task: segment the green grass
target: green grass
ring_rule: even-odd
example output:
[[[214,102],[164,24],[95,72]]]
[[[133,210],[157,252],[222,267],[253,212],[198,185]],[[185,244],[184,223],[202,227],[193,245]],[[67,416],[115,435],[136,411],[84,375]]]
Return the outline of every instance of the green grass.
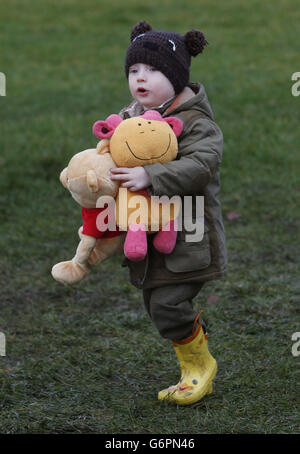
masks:
[[[149,2],[126,1],[99,2],[95,0],[26,1],[13,0],[0,5],[1,71],[7,75],[7,96],[0,99],[0,216],[0,331],[6,335],[6,357],[0,357],[0,433],[136,433],[169,434],[234,433],[299,433],[298,411],[296,407],[299,358],[292,357],[292,333],[300,330],[298,311],[299,306],[297,232],[299,199],[296,189],[296,173],[299,168],[299,99],[291,95],[291,75],[300,69],[297,36],[300,13],[292,0],[243,2],[232,0],[226,2],[190,0],[187,7],[179,0],[164,0]],[[114,258],[96,268],[80,286],[67,288],[53,281],[49,271],[54,263],[71,257],[77,245],[77,229],[80,224],[80,209],[58,182],[58,176],[72,155],[97,143],[90,128],[95,121],[117,111],[130,100],[122,66],[132,24],[143,18],[157,29],[176,30],[183,33],[192,28],[202,28],[210,44],[204,53],[193,61],[192,78],[204,84],[225,139],[221,193],[229,257],[229,273],[225,279],[208,284],[195,302],[196,309],[201,308],[210,333],[210,349],[218,361],[219,371],[215,381],[215,392],[192,407],[177,407],[156,400],[157,391],[178,380],[178,367],[170,343],[160,338],[145,313],[140,292],[129,284],[127,270],[120,266],[121,258]],[[241,217],[229,222],[225,215],[232,210],[240,211]],[[217,303],[208,302],[209,295],[219,296]]]

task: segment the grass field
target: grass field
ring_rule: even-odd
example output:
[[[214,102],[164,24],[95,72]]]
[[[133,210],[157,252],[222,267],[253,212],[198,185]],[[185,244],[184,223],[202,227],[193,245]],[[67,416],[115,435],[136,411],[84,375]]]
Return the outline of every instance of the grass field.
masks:
[[[219,433],[299,433],[299,409],[296,404],[299,393],[299,358],[292,355],[292,333],[300,331],[299,310],[299,229],[299,193],[296,188],[300,138],[299,119],[300,97],[291,96],[291,75],[299,70],[299,31],[300,11],[292,0],[265,1],[167,0],[140,2],[134,0],[105,2],[93,0],[12,0],[0,4],[0,71],[6,75],[6,96],[0,98],[0,331],[6,336],[6,356],[0,356],[0,433],[115,433],[186,434]],[[222,200],[229,259],[229,271],[226,279],[208,284],[195,301],[196,308],[201,308],[210,333],[210,349],[220,365],[214,393],[191,407],[178,407],[156,401],[157,391],[178,380],[178,366],[170,343],[159,336],[144,310],[141,293],[131,285],[119,257],[107,261],[94,270],[80,286],[67,288],[54,281],[50,274],[53,263],[71,258],[77,246],[77,230],[81,222],[79,207],[59,183],[58,176],[72,155],[97,143],[90,128],[95,121],[115,112],[130,100],[122,66],[131,28],[138,20],[146,20],[155,28],[184,32],[193,28],[202,28],[210,44],[205,52],[194,60],[191,79],[205,85],[217,122],[223,130],[225,143],[222,170]],[[226,215],[235,210],[242,216],[230,221]]]

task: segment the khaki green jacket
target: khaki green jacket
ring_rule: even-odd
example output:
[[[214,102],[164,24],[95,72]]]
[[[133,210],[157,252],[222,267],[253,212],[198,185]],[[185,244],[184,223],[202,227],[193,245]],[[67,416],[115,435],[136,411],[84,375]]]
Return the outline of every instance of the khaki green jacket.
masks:
[[[151,186],[147,189],[150,195],[161,196],[166,195],[171,198],[176,195],[182,196],[189,196],[192,203],[192,221],[196,223],[196,196],[204,196],[204,235],[201,241],[186,242],[185,222],[182,222],[183,230],[178,232],[176,246],[171,254],[165,255],[158,253],[152,246],[153,235],[148,235],[148,254],[144,262],[134,263],[125,258],[123,265],[129,267],[132,284],[139,288],[151,288],[171,284],[201,282],[222,278],[226,274],[227,264],[227,258],[225,240],[225,234],[220,203],[218,197],[220,186],[220,168],[223,146],[223,136],[221,131],[214,121],[213,114],[204,87],[200,84],[190,84],[176,97],[156,109],[164,116],[175,116],[182,120],[184,125],[183,130],[178,140],[179,148],[177,157],[174,161],[164,164],[158,163],[144,166],[151,179]],[[124,118],[140,115],[145,110],[138,102],[134,101],[119,113]],[[183,213],[186,200],[182,199]]]

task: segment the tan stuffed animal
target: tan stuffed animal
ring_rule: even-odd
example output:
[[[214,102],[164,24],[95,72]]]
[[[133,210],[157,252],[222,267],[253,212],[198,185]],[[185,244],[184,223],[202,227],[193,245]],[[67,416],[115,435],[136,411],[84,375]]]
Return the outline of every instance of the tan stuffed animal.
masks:
[[[102,139],[107,139],[107,149],[118,167],[132,167],[158,163],[167,163],[176,157],[178,150],[177,138],[182,132],[182,121],[175,117],[163,117],[156,111],[149,110],[142,115],[124,120],[118,115],[111,115],[104,121],[99,121],[94,124],[93,131],[96,136]],[[153,244],[158,251],[165,254],[171,253],[175,246],[177,234],[176,227],[176,221],[180,208],[180,201],[165,202],[164,210],[159,209],[161,202],[150,196],[145,190],[135,192],[122,188],[126,193],[125,201],[120,189],[116,202],[116,215],[117,223],[122,230],[128,230],[124,246],[124,253],[130,260],[139,261],[144,259],[147,253],[147,238],[146,233],[156,233]],[[134,221],[135,207],[139,203],[139,209]],[[105,151],[102,142],[100,142],[103,151]]]
[[[98,216],[104,208],[97,208],[97,202],[101,196],[109,196],[115,198],[118,192],[119,184],[111,180],[109,176],[109,172],[111,168],[116,166],[110,154],[103,152],[99,143],[97,149],[88,149],[74,155],[67,166],[60,174],[60,180],[64,187],[68,189],[75,200],[81,205],[82,209],[83,226],[79,230],[80,241],[75,255],[72,260],[61,262],[53,266],[52,271],[52,275],[54,279],[65,284],[73,284],[78,282],[84,278],[90,270],[90,265],[98,263],[115,254],[122,253],[124,240],[124,232],[116,231],[100,231],[97,222]]]

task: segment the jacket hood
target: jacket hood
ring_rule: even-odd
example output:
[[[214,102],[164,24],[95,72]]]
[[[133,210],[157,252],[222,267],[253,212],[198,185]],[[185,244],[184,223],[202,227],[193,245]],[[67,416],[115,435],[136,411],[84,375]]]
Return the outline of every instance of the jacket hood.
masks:
[[[170,101],[163,106],[163,116],[171,115],[188,110],[197,110],[203,113],[213,120],[214,120],[214,116],[209,102],[207,96],[205,89],[203,85],[199,83],[192,83],[187,86],[184,89],[176,98]]]

